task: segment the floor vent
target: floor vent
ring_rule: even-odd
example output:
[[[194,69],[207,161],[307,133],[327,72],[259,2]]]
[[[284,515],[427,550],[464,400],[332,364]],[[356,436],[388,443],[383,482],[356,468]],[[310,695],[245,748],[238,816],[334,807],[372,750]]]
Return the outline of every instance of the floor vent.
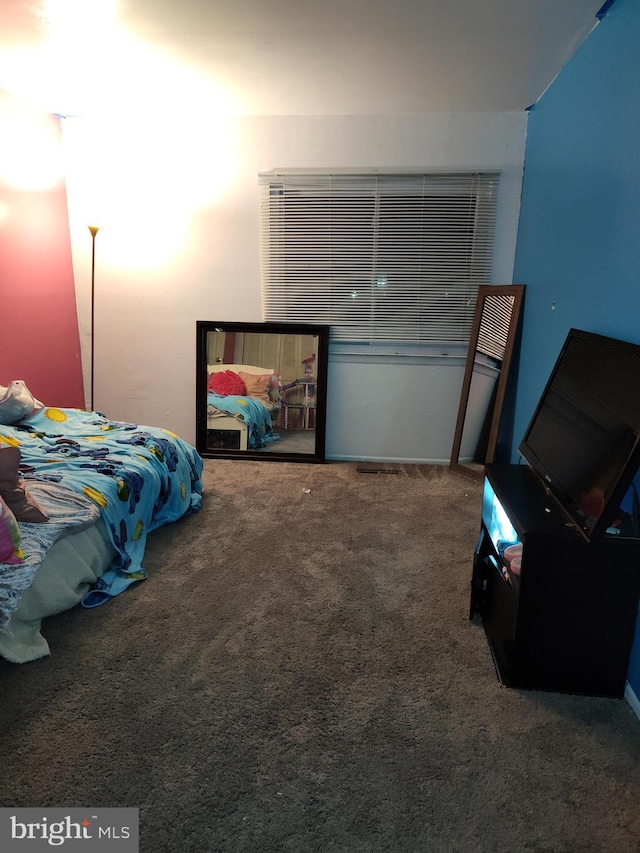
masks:
[[[401,474],[401,466],[397,464],[368,462],[359,462],[356,466],[357,473],[386,474]]]

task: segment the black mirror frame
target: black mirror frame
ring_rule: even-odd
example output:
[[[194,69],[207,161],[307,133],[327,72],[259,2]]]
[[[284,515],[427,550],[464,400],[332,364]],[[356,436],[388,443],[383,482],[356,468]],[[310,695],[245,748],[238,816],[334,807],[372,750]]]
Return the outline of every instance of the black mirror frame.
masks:
[[[514,300],[502,365],[496,385],[494,407],[491,417],[484,464],[495,461],[495,457],[500,425],[511,361],[524,299],[525,285],[483,285],[478,288],[477,300],[472,327],[458,413],[450,462],[450,467],[467,476],[482,480],[484,476],[484,470],[468,466],[459,461],[459,457],[473,374],[475,356],[485,301],[490,295],[513,296]]]
[[[317,463],[325,462],[327,382],[329,343],[329,326],[297,323],[250,323],[217,321],[196,321],[196,448],[203,458],[222,458],[248,460]],[[264,452],[253,450],[239,450],[207,447],[207,345],[208,333],[217,332],[227,332],[270,334],[303,335],[317,336],[318,342],[315,364],[316,376],[315,446],[314,453]]]

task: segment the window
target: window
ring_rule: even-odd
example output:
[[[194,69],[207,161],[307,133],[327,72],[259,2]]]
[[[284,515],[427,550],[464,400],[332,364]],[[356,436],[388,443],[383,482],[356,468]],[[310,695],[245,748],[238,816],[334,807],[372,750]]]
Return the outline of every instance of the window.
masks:
[[[499,175],[494,173],[401,174],[325,174],[270,173],[260,174],[262,278],[264,320],[331,324],[333,340],[463,344],[468,342],[479,284],[490,284]]]

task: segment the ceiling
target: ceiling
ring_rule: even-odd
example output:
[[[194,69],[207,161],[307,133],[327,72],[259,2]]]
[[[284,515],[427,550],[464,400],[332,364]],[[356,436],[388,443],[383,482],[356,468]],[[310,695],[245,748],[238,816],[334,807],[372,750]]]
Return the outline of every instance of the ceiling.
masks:
[[[64,114],[85,114],[98,110],[120,111],[151,106],[171,110],[216,108],[239,114],[280,115],[363,114],[403,114],[450,111],[522,111],[535,102],[597,23],[596,14],[605,0],[0,0],[0,87],[37,100],[49,110]]]

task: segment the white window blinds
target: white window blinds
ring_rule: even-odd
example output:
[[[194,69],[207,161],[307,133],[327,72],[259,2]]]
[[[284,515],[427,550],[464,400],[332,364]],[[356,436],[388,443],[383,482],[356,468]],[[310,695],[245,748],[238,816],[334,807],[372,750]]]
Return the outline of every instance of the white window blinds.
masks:
[[[499,178],[499,173],[396,174],[324,174],[266,173],[259,176],[261,191],[261,265],[264,319],[268,321],[329,323],[333,340],[410,342],[415,343],[468,343],[478,285],[490,283]]]

